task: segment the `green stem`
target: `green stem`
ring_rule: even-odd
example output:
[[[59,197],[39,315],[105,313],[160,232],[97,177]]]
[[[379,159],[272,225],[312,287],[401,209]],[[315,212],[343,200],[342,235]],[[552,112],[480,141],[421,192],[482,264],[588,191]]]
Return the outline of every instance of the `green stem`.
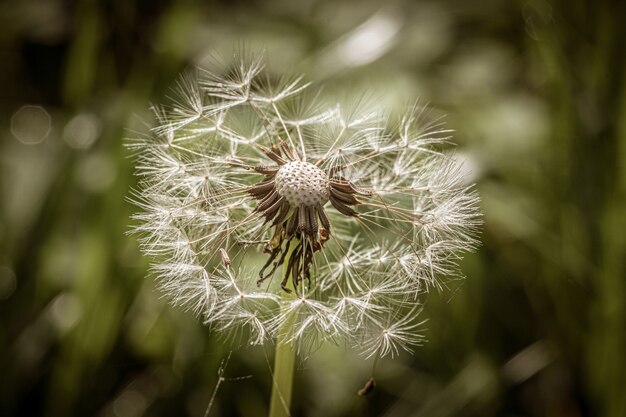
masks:
[[[290,411],[293,386],[293,380],[296,357],[296,350],[293,342],[287,342],[290,332],[292,324],[292,320],[285,320],[279,330],[276,343],[273,378],[273,385],[269,413],[268,417],[283,417],[290,416]],[[295,289],[290,281],[287,285],[292,291],[292,293],[283,293],[282,298],[287,301],[294,299]],[[285,259],[284,265],[288,265],[291,255],[297,244],[292,241]],[[283,267],[283,279],[287,268]]]
[[[290,415],[289,411],[290,407],[293,388],[293,377],[295,365],[296,353],[293,342],[287,343],[282,343],[281,337],[278,338],[276,347],[274,369],[274,383],[272,391],[269,413],[269,417],[285,417]]]

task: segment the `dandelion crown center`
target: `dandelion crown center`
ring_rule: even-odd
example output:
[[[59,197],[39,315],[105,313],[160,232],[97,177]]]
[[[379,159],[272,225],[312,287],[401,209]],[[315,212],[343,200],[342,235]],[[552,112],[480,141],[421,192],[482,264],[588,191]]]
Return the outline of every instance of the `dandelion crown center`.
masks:
[[[301,205],[309,207],[313,207],[319,204],[322,206],[329,200],[330,194],[329,188],[330,184],[327,174],[315,165],[308,162],[294,161],[283,165],[276,174],[275,183],[276,190],[280,196],[284,197],[292,206],[297,207]]]

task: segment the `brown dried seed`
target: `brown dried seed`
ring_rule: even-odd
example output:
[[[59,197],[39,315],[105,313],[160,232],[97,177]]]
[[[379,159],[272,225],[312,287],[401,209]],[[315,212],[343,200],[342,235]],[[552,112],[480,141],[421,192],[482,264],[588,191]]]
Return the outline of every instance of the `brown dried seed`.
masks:
[[[317,232],[318,228],[318,224],[317,220],[316,209],[314,208],[310,208],[307,210],[308,216],[308,220],[307,227],[308,225],[307,233],[311,235],[315,234]]]
[[[348,180],[343,177],[336,177],[331,180],[331,185],[340,190],[344,192],[347,192],[351,194],[366,195],[372,195],[373,193],[355,185],[355,184]]]
[[[265,223],[266,223],[272,220],[276,215],[279,211],[279,209],[284,201],[284,199],[281,195],[281,197],[265,211]]]
[[[287,237],[291,237],[295,233],[297,225],[298,225],[299,212],[300,208],[296,208],[293,213],[291,218],[290,219],[287,227],[286,232]]]
[[[262,149],[266,156],[267,156],[279,165],[284,165],[287,161],[280,156],[280,150],[276,147],[275,150],[273,145],[273,149]]]
[[[283,222],[287,216],[289,212],[290,207],[288,202],[284,200],[281,204],[280,211],[278,215],[272,224],[272,226],[275,226]]]
[[[262,212],[266,210],[278,200],[281,197],[274,189],[268,196],[259,202],[255,209],[255,211],[260,212]]]
[[[295,157],[294,154],[288,144],[283,140],[281,140],[280,145],[281,148],[286,157],[292,161],[299,159]]]
[[[279,167],[268,165],[263,165],[259,166],[255,166],[251,168],[259,173],[264,175],[273,177],[278,171]]]
[[[331,187],[344,192],[347,193],[352,193],[353,191],[351,186],[349,182],[345,182],[341,181],[331,180]]]
[[[323,227],[327,229],[328,230],[330,230],[330,223],[324,209],[321,204],[317,204],[315,208],[318,216]]]
[[[349,205],[355,205],[359,203],[359,202],[353,195],[353,194],[340,191],[331,186],[330,191],[331,195],[332,195],[339,200]]]
[[[358,212],[357,212],[343,203],[333,196],[331,194],[330,199],[330,201],[333,206],[334,207],[342,214],[346,215],[347,216],[358,217]]]
[[[257,198],[261,198],[265,196],[271,192],[274,188],[274,180],[267,180],[269,181],[264,181],[256,184],[248,189],[248,193],[253,196]]]
[[[304,232],[307,228],[308,218],[308,209],[309,208],[304,205],[300,205],[299,216],[299,220],[298,229],[300,232]]]

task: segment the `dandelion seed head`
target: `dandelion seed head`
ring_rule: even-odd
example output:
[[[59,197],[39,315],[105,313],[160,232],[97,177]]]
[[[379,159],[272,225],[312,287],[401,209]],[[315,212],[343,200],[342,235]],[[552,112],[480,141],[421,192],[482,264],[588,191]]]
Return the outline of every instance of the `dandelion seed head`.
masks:
[[[214,331],[234,335],[247,344],[260,344],[276,337],[287,324],[290,330],[284,339],[296,343],[300,352],[306,353],[326,340],[356,347],[365,355],[394,356],[420,343],[421,303],[429,289],[444,287],[446,280],[460,278],[458,265],[464,254],[477,246],[476,234],[481,222],[476,192],[468,185],[456,159],[445,151],[451,133],[427,107],[415,105],[395,126],[378,110],[325,106],[317,94],[310,94],[301,78],[267,76],[262,56],[241,59],[217,72],[201,69],[183,76],[164,105],[153,106],[155,125],[149,133],[128,145],[135,151],[139,188],[131,197],[140,210],[133,218],[142,251],[153,259],[152,273],[171,302],[195,313]]]

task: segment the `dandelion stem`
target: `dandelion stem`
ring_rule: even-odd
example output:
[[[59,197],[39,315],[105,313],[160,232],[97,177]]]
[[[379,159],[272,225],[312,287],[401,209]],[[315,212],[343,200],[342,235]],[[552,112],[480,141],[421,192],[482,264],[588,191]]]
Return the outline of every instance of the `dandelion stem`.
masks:
[[[279,417],[290,416],[289,408],[290,409],[293,386],[293,376],[295,364],[296,353],[293,342],[283,343],[280,336],[278,337],[275,354],[274,375],[274,382],[270,404],[269,417]]]
[[[290,416],[290,410],[293,387],[293,379],[296,356],[296,350],[293,341],[289,340],[289,333],[294,320],[288,319],[283,322],[277,335],[274,365],[273,378],[273,384],[268,417],[283,417]],[[296,293],[291,279],[286,286],[293,291],[291,293],[283,292],[282,297],[289,300],[294,299]],[[293,252],[297,244],[292,241],[289,246],[284,265],[288,265]],[[287,273],[288,267],[283,267],[283,276]]]

